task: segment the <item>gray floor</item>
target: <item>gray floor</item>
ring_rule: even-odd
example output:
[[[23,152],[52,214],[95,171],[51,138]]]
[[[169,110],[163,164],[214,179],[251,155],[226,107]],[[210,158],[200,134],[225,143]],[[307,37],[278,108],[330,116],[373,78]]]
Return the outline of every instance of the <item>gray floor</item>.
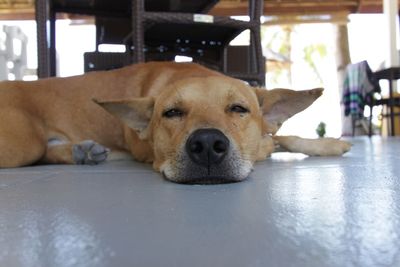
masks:
[[[96,166],[47,166],[0,170],[0,266],[12,267],[17,266],[164,266],[319,266],[400,266],[400,139],[361,138],[353,140],[354,146],[352,151],[342,158],[306,158],[300,155],[279,154],[257,165],[255,170],[247,181],[234,184],[199,186],[175,184],[164,180],[147,165],[130,162],[117,162]]]

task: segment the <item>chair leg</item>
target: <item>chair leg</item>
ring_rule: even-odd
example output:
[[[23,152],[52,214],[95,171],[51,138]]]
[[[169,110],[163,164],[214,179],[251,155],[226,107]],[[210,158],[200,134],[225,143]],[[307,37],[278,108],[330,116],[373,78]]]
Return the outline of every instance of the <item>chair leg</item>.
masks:
[[[38,67],[37,74],[39,78],[46,78],[50,76],[50,54],[48,40],[47,36],[49,30],[47,22],[49,21],[50,17],[49,4],[50,4],[48,0],[36,0],[35,5],[36,14],[37,34]]]
[[[49,24],[50,41],[49,45],[50,45],[49,49],[50,69],[50,76],[52,76],[53,77],[57,75],[56,62],[56,14],[53,9],[51,3],[50,5]]]
[[[135,63],[145,62],[144,47],[144,20],[143,16],[144,10],[144,0],[132,0],[132,36],[132,44],[134,48],[132,62]]]
[[[371,137],[372,135],[372,119],[373,113],[372,115],[373,107],[374,106],[370,106],[370,112],[369,121],[369,125],[368,136]]]

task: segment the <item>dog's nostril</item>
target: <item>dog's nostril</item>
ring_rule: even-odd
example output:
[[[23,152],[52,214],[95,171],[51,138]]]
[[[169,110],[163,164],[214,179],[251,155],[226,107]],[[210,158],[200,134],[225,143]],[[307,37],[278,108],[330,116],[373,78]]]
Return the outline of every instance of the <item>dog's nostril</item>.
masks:
[[[193,162],[203,166],[217,165],[223,161],[229,150],[229,141],[225,135],[220,131],[216,129],[209,129],[205,128],[203,129],[199,129],[192,133],[189,137],[186,143],[186,151],[188,155]]]
[[[215,142],[213,148],[216,153],[223,153],[227,151],[227,144],[224,142],[219,140]]]
[[[192,153],[201,153],[203,150],[203,146],[201,142],[197,141],[198,142],[193,142],[191,143],[189,148]]]

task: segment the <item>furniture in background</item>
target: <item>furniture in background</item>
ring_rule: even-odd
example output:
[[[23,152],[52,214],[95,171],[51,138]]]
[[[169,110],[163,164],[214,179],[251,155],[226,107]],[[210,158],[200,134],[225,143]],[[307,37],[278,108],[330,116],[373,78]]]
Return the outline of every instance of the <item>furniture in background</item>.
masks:
[[[383,98],[375,101],[374,105],[382,105],[387,107],[388,112],[382,115],[389,118],[389,124],[388,122],[389,129],[388,133],[394,137],[395,133],[396,122],[400,123],[399,119],[395,120],[397,116],[400,116],[400,112],[396,112],[395,107],[400,107],[400,97],[396,97],[394,91],[394,81],[399,80],[400,78],[400,67],[390,67],[392,68],[383,69],[374,73],[376,79],[381,80],[388,80],[389,84],[389,98]]]
[[[361,61],[361,62],[350,64],[346,67],[345,79],[343,85],[343,98],[342,102],[344,106],[344,114],[351,117],[352,136],[355,136],[355,130],[357,122],[364,123],[364,108],[368,103],[372,103],[372,99],[375,97],[375,93],[380,92],[379,81],[375,77],[369,66],[367,61]],[[370,106],[371,110],[370,114],[368,132],[370,137],[372,133],[372,110],[373,106]]]
[[[395,67],[381,70],[376,72],[372,72],[366,60],[358,63],[348,65],[346,69],[346,76],[343,87],[343,103],[345,107],[345,115],[352,117],[352,135],[354,135],[355,131],[356,122],[361,121],[364,117],[364,109],[367,105],[370,109],[368,131],[368,135],[372,136],[372,125],[373,107],[378,106],[382,107],[381,115],[382,119],[388,118],[388,135],[395,136],[396,116],[400,116],[400,112],[396,112],[395,107],[400,107],[400,97],[395,95],[393,81],[400,79],[400,67]],[[379,80],[385,79],[389,81],[389,97],[382,96]]]
[[[18,26],[3,26],[1,32],[3,33],[4,39],[0,35],[0,42],[3,44],[0,48],[0,81],[5,80],[9,80],[9,74],[14,75],[14,79],[18,80],[22,80],[26,73],[27,67],[27,47],[28,39],[27,37]],[[10,67],[9,63],[12,63]]]
[[[55,27],[56,13],[60,12],[95,16],[96,26],[96,40],[97,46],[104,43],[119,44],[125,44],[126,52],[117,54],[103,53],[97,51],[85,55],[85,70],[111,69],[129,64],[153,60],[173,60],[177,54],[191,57],[194,61],[233,77],[245,80],[254,85],[265,85],[265,60],[262,54],[260,31],[260,18],[262,14],[262,0],[249,0],[249,21],[236,20],[229,17],[205,15],[207,11],[214,6],[217,0],[198,0],[194,1],[166,0],[116,0],[112,1],[100,0],[36,0],[36,16],[38,31],[38,74],[40,78],[56,75],[55,42],[56,31]],[[237,71],[229,72],[228,59],[229,42],[244,30],[250,30],[250,45],[243,50],[247,55],[246,67]]]

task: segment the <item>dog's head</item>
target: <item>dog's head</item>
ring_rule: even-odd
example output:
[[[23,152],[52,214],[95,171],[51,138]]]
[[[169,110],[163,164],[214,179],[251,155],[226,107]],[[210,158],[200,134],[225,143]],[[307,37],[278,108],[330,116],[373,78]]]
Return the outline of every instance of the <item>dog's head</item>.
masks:
[[[105,109],[119,118],[129,127],[136,132],[140,139],[147,141],[153,149],[153,165],[155,169],[163,173],[167,179],[181,183],[212,183],[235,182],[245,179],[249,174],[255,161],[273,152],[274,145],[270,135],[275,133],[285,120],[307,107],[322,94],[322,89],[317,89],[305,91],[295,91],[284,89],[267,90],[251,88],[242,82],[231,78],[219,77],[187,78],[168,85],[158,96],[114,101],[98,102]]]

